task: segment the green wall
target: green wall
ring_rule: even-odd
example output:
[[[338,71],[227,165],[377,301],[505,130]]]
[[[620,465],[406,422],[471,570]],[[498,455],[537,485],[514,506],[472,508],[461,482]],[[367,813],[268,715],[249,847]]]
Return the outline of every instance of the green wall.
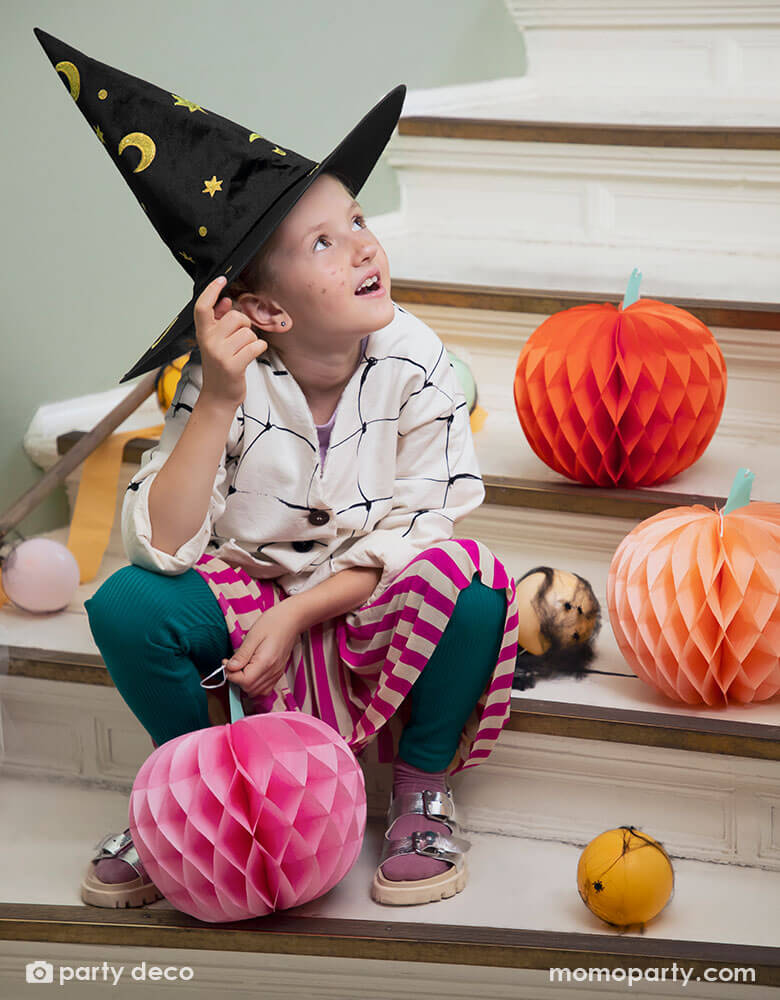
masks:
[[[522,75],[525,71],[523,43],[501,0],[397,0],[391,3],[305,0],[216,3],[204,0],[68,0],[0,0],[3,85],[0,92],[4,168],[0,188],[2,215],[2,315],[0,319],[0,512],[42,476],[23,450],[22,438],[39,405],[112,388],[191,295],[191,284],[145,218],[121,176],[72,102],[31,30],[37,25],[92,57],[196,101],[315,160],[321,160],[377,100],[398,83],[405,82],[409,90]],[[368,216],[398,208],[398,189],[391,168],[380,163],[360,194]],[[59,488],[19,525],[25,536],[67,523],[68,511],[64,488]]]

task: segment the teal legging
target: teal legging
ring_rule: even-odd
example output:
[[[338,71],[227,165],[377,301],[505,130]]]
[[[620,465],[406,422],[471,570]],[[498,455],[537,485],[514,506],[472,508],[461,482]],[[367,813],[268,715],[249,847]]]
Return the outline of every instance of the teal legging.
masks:
[[[221,608],[205,580],[193,568],[174,576],[159,574],[131,564],[115,572],[85,604],[91,632],[118,691],[157,745],[185,733],[210,726],[206,692],[199,682],[233,652]],[[470,585],[461,591],[449,622],[436,649],[410,691],[411,713],[400,739],[399,756],[408,763],[428,772],[444,770],[453,758],[464,725],[493,672],[501,646],[506,612],[506,592],[487,587],[476,574]]]

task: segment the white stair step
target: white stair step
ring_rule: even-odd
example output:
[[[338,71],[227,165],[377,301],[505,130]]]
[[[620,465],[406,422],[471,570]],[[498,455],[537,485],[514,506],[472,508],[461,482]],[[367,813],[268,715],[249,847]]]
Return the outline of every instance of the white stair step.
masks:
[[[766,92],[747,95],[734,93],[718,94],[708,91],[691,94],[669,93],[646,93],[611,86],[596,94],[583,87],[560,89],[549,80],[543,80],[529,66],[529,75],[525,76],[408,91],[404,102],[403,119],[426,117],[489,120],[507,122],[567,123],[665,127],[688,126],[695,128],[771,128],[780,126],[780,113],[776,99]]]
[[[96,841],[106,832],[125,828],[127,803],[119,794],[1,776],[0,793],[19,807],[4,822],[6,875],[0,908],[0,935],[24,940],[23,917],[31,939],[38,940],[32,919],[46,931],[45,941],[111,945],[122,927],[122,944],[187,946],[185,929],[191,928],[188,966],[200,967],[199,949],[244,949],[241,932],[251,934],[251,951],[259,956],[269,951],[324,956],[351,954],[355,958],[407,958],[413,941],[437,941],[435,961],[546,970],[550,967],[640,966],[681,963],[701,974],[703,964],[713,967],[729,962],[755,966],[761,991],[780,984],[780,956],[775,929],[780,923],[780,874],[674,859],[675,893],[667,908],[641,932],[637,927],[619,935],[592,915],[580,901],[575,883],[579,846],[463,831],[473,845],[467,856],[471,876],[465,890],[452,898],[424,906],[392,907],[373,903],[368,891],[381,847],[384,823],[369,821],[360,858],[342,882],[322,898],[281,913],[224,927],[200,923],[175,910],[165,899],[141,910],[120,912],[81,906],[77,888]],[[6,940],[4,954],[24,955],[19,941]],[[631,996],[658,995],[635,984]],[[49,958],[48,946],[41,938],[37,958]],[[488,976],[484,996],[508,996],[490,991],[493,981]],[[543,985],[541,976],[514,982]],[[64,964],[69,954],[62,948],[54,952]],[[527,996],[560,996],[545,989]],[[690,992],[692,996],[718,996],[715,992]],[[416,961],[424,961],[425,952],[416,948]],[[729,996],[742,997],[742,993],[730,987]],[[336,940],[327,938],[330,921]],[[207,969],[213,955],[203,955]],[[705,990],[693,981],[691,990]]]

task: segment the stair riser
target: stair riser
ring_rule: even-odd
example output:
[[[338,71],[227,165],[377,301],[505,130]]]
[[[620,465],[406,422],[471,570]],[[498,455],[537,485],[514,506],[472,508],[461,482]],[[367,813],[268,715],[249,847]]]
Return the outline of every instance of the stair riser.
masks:
[[[452,777],[460,824],[470,830],[583,844],[610,827],[633,824],[661,840],[671,855],[780,871],[780,765],[768,761],[506,731],[488,761]],[[2,710],[3,766],[9,773],[36,774],[117,787],[129,791],[139,767],[152,750],[149,738],[114,688],[0,676],[0,706]],[[390,765],[366,765],[369,815],[379,817],[387,810],[391,779]]]
[[[587,247],[591,255],[606,246],[632,251],[639,267],[647,264],[642,255],[648,250],[717,252],[725,269],[739,267],[730,255],[746,259],[769,274],[780,245],[780,168],[776,151],[760,150],[603,146],[575,143],[523,142],[397,135],[388,148],[387,160],[396,169],[401,191],[401,215],[409,229],[455,241],[499,240],[511,260],[524,261],[523,244],[540,242],[558,247]],[[386,234],[375,219],[371,226],[380,238]]]
[[[483,503],[477,510],[457,522],[453,537],[471,537],[483,542],[506,566],[516,579],[534,565],[556,565],[579,573],[589,579],[594,572],[597,578],[590,580],[598,592],[602,591],[611,559],[623,538],[640,522],[636,519],[622,518]],[[125,559],[119,524],[122,497],[127,483],[138,467],[122,465],[116,513],[107,552]],[[68,495],[73,507],[78,483],[68,482]]]
[[[628,90],[635,99],[650,94],[721,96],[729,100],[742,95],[764,100],[780,93],[776,69],[780,40],[777,4],[769,0],[730,3],[688,0],[678,3],[637,4],[631,0],[608,0],[584,3],[568,0],[506,0],[507,7],[523,37],[529,71],[548,93],[610,95]]]

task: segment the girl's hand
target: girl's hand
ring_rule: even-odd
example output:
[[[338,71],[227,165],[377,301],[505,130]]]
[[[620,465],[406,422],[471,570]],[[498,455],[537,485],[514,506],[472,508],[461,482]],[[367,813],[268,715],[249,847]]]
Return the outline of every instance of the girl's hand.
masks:
[[[300,620],[293,601],[286,599],[263,612],[260,618],[248,631],[241,646],[236,650],[230,660],[222,660],[227,679],[236,684],[251,697],[269,694],[284,672],[294,645],[301,631]]]
[[[194,308],[194,317],[196,337],[201,353],[203,376],[201,395],[236,409],[244,401],[247,389],[245,372],[249,364],[262,354],[267,348],[267,342],[258,338],[251,328],[251,321],[243,312],[233,309],[231,298],[217,299],[227,282],[225,276],[220,276],[206,286],[197,299]]]

